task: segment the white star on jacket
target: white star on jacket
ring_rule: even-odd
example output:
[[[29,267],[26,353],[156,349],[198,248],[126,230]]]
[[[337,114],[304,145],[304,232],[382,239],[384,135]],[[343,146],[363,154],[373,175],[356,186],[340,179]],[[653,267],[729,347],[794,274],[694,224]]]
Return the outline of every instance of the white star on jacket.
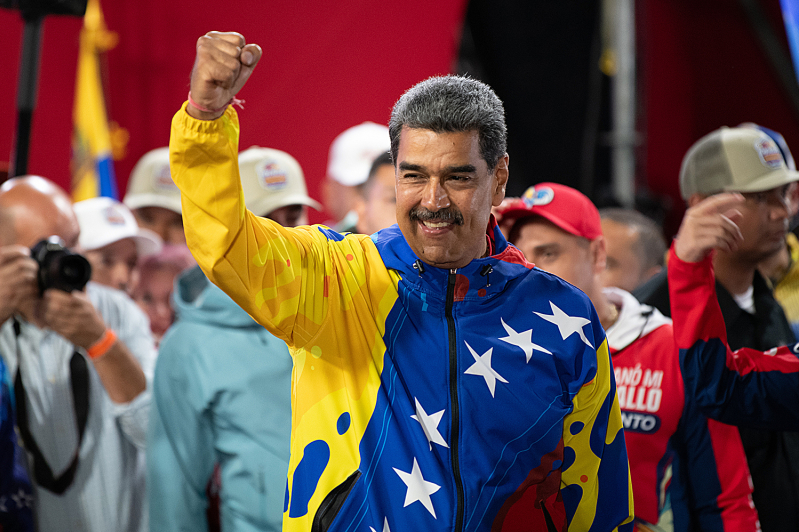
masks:
[[[416,409],[416,414],[409,416],[419,422],[428,440],[430,449],[432,451],[432,443],[436,443],[448,449],[448,445],[440,433],[438,427],[445,411],[445,409],[430,415],[427,414],[419,402],[415,397]]]
[[[588,340],[583,330],[584,326],[590,324],[591,320],[578,316],[569,316],[558,307],[550,300],[552,315],[543,314],[538,312],[533,312],[538,316],[556,325],[559,330],[563,340],[576,333],[586,345],[593,348],[592,344]]]
[[[405,498],[404,507],[408,506],[414,502],[419,501],[431,514],[435,518],[437,519],[430,496],[439,490],[440,486],[428,481],[424,480],[416,458],[414,458],[412,470],[410,473],[402,471],[396,468],[392,468],[400,477],[402,481],[406,484],[407,489]]]
[[[492,361],[492,356],[493,348],[489,348],[489,350],[482,355],[478,355],[467,342],[464,342],[471,353],[475,361],[473,365],[466,370],[465,374],[480,376],[484,378],[491,394],[493,398],[495,394],[496,382],[498,380],[504,383],[509,382],[491,367]]]
[[[384,523],[383,527],[382,532],[390,532],[389,523],[388,525],[387,517],[384,518]],[[369,529],[370,527],[371,532],[377,532],[374,528],[370,526]]]
[[[547,354],[552,355],[552,352],[532,342],[532,329],[518,333],[503,321],[505,320],[501,318],[502,325],[508,334],[508,336],[498,339],[522,349],[526,356],[526,362],[529,363],[534,350],[538,350]]]
[[[17,493],[13,494],[11,497],[12,501],[16,504],[17,508],[20,509],[27,507],[31,507],[33,501],[33,497],[27,494],[23,489],[19,489]]]

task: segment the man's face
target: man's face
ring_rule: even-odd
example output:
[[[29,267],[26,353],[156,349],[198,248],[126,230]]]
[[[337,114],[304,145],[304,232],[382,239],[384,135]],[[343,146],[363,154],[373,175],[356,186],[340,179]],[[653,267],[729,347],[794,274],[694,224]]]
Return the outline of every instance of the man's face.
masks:
[[[132,238],[125,238],[101,248],[82,251],[84,255],[90,263],[92,268],[92,281],[123,291],[127,291],[131,284],[131,278],[138,259],[138,254],[135,242]]]
[[[521,228],[515,228],[513,244],[523,253],[528,261],[533,263],[539,268],[555,275],[586,292],[591,292],[595,279],[595,261],[592,253],[591,242],[584,238],[573,235],[564,231],[540,216],[535,216],[523,222]]]
[[[307,209],[304,205],[290,205],[281,207],[269,213],[265,217],[273,220],[284,227],[295,227],[308,224]]]
[[[386,163],[378,168],[371,182],[366,196],[359,202],[357,232],[365,234],[371,234],[379,230],[389,227],[397,222],[396,181],[394,166]]]
[[[397,157],[396,196],[398,225],[411,248],[423,262],[439,268],[459,268],[465,266],[474,259],[482,257],[486,250],[486,230],[492,206],[500,205],[508,177],[507,154],[492,171],[480,154],[477,131],[436,133],[430,130],[405,128],[401,131]]]
[[[743,237],[743,241],[734,253],[735,258],[755,264],[776,252],[783,246],[788,228],[789,210],[788,196],[790,185],[780,187],[761,192],[743,193],[745,201],[738,209],[742,214],[742,219],[736,224],[740,227]]]
[[[639,256],[635,251],[639,236],[639,231],[635,228],[604,218],[601,223],[606,245],[607,257],[607,266],[601,277],[603,286],[616,287],[631,292],[645,280],[645,273]]]
[[[155,206],[148,206],[132,210],[139,226],[153,231],[159,235],[165,243],[178,245],[185,244],[185,236],[182,219],[181,215],[169,209]]]

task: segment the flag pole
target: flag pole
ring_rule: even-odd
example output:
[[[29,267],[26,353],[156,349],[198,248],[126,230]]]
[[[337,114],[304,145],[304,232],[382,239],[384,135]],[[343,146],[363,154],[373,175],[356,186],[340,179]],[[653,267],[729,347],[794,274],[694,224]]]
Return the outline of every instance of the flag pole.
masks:
[[[44,15],[37,15],[30,18],[25,17],[23,40],[17,98],[17,124],[15,148],[9,173],[9,177],[13,177],[26,174],[28,165],[28,156],[32,124],[32,118],[36,105],[38,86],[41,40]]]
[[[27,174],[33,113],[36,106],[40,66],[40,55],[43,23],[46,15],[57,14],[83,16],[86,10],[86,0],[60,0],[56,2],[25,2],[15,3],[11,9],[20,9],[24,26],[17,96],[17,124],[12,161],[8,176],[13,177]]]

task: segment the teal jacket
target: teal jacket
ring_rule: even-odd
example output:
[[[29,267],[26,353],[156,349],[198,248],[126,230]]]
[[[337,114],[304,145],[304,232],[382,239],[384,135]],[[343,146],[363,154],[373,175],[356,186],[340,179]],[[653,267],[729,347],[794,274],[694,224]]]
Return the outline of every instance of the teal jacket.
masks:
[[[292,363],[286,344],[269,333],[219,289],[208,281],[199,268],[193,268],[177,279],[173,298],[179,318],[163,339],[155,371],[153,392],[155,407],[152,412],[148,448],[148,481],[151,530],[190,531],[205,530],[206,488],[216,463],[220,463],[221,477],[220,509],[222,531],[280,531],[281,527],[288,464],[291,421],[291,379]]]

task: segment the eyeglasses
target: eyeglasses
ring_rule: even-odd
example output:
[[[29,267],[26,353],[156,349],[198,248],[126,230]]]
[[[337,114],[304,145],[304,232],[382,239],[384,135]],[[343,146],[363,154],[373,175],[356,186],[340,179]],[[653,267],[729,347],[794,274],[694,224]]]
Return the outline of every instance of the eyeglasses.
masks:
[[[791,185],[784,185],[784,186],[764,191],[756,192],[745,192],[741,193],[747,203],[759,205],[766,205],[782,207],[787,207],[789,202],[790,192]]]

